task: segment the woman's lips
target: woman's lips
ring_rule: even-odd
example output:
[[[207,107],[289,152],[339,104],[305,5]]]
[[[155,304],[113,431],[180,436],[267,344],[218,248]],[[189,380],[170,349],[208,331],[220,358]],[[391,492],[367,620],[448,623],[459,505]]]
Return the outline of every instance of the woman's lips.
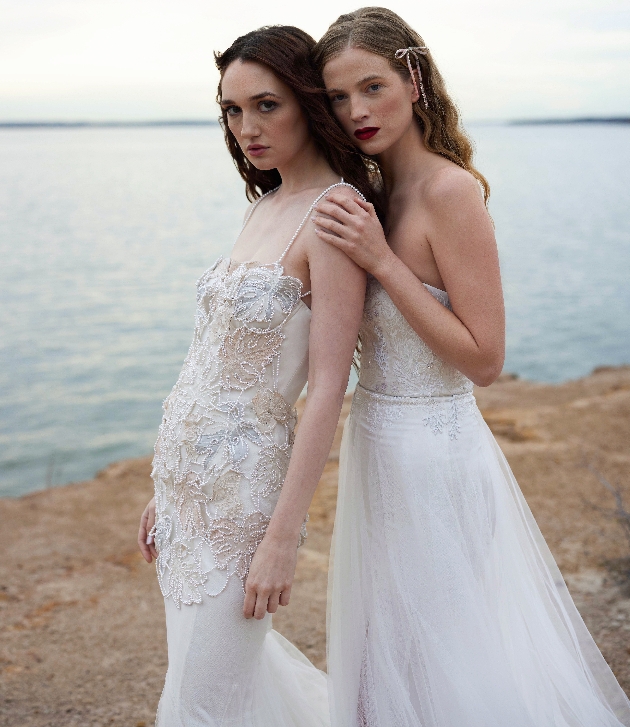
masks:
[[[380,127],[363,127],[365,128],[357,129],[354,133],[355,137],[361,140],[367,140],[371,138],[378,132]]]
[[[264,146],[254,144],[256,145],[249,145],[247,148],[247,153],[252,156],[260,156],[269,148]]]

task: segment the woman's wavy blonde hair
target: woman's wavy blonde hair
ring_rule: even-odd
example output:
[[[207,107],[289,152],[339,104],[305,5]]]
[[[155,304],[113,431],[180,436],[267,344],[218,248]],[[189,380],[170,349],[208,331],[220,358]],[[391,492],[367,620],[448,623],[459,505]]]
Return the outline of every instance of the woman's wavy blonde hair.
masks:
[[[394,56],[397,50],[412,47],[421,47],[425,45],[422,37],[394,12],[382,7],[365,7],[350,13],[341,15],[329,28],[313,49],[313,59],[321,71],[327,62],[348,47],[359,48],[383,57],[389,62],[392,68],[405,78],[409,79],[409,71],[405,57],[398,59]],[[490,194],[490,188],[486,179],[473,165],[474,148],[471,140],[461,124],[458,108],[447,93],[444,81],[428,49],[425,53],[418,56],[428,108],[424,107],[421,97],[413,106],[414,113],[422,131],[425,145],[428,149],[441,155],[471,173],[478,181],[482,189],[486,205]]]

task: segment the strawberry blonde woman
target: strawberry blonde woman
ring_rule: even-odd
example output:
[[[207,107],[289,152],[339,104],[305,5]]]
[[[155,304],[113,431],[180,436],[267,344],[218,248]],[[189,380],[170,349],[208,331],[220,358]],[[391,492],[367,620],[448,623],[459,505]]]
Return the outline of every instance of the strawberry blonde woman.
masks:
[[[317,235],[369,273],[362,325],[360,375],[342,446],[329,616],[329,668],[332,727],[617,727],[630,724],[630,705],[584,625],[506,461],[476,407],[472,385],[489,386],[500,373],[504,356],[504,310],[494,229],[486,209],[489,185],[472,164],[472,149],[432,57],[422,38],[394,13],[383,8],[365,8],[338,18],[317,45],[315,53],[335,115],[359,151],[378,161],[387,202],[384,232],[370,204],[333,191],[316,205]]]
[[[320,77],[309,60],[314,41],[295,27],[270,27],[244,35],[215,58],[221,75],[218,94],[227,146],[253,201],[230,257],[221,258],[198,279],[196,324],[193,340],[177,383],[166,400],[154,458],[155,497],[142,516],[138,542],[147,562],[156,556],[159,582],[165,599],[169,664],[156,722],[158,727],[323,727],[329,723],[326,678],[296,649],[271,628],[271,615],[289,602],[298,546],[304,540],[307,509],[330,449],[348,379],[364,303],[365,272],[345,254],[319,239],[313,225],[307,223],[315,202],[334,189],[339,201],[370,193],[366,166],[330,113]],[[294,405],[308,378],[308,394],[298,433]]]

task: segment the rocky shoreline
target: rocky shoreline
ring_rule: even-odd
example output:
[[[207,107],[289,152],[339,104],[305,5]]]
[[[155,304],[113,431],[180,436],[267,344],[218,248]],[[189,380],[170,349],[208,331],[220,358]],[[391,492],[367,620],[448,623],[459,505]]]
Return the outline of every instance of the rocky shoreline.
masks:
[[[163,607],[153,568],[142,560],[135,543],[138,517],[151,494],[150,457],[113,463],[92,480],[29,494],[18,499],[0,499],[0,725],[10,727],[94,727],[98,726],[147,727],[152,724],[167,665]],[[475,391],[479,406],[507,457],[586,622],[623,687],[630,692],[630,545],[617,521],[605,513],[615,504],[600,478],[627,490],[630,503],[630,367],[598,369],[586,378],[558,385],[537,384],[505,376],[487,389]],[[319,667],[325,667],[325,610],[329,544],[334,518],[338,454],[342,423],[351,405],[348,396],[333,448],[310,511],[309,541],[301,550],[291,605],[276,616],[273,625],[293,642]]]

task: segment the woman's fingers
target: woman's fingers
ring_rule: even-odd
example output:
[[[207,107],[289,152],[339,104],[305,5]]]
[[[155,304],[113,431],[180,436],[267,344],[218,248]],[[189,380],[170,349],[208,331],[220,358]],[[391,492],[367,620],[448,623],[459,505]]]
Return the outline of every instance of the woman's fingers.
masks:
[[[292,585],[287,587],[288,588],[284,588],[280,594],[279,603],[280,606],[286,606],[289,604]]]
[[[156,549],[153,535],[151,533],[155,525],[156,514],[155,511],[155,506],[150,504],[148,507],[148,515],[146,527],[147,531],[147,537],[146,542],[151,553],[154,558],[158,558],[158,553]]]
[[[319,215],[312,218],[314,223],[319,227],[325,229],[330,232],[346,239],[352,234],[351,228],[333,219]]]
[[[253,618],[256,604],[257,596],[255,588],[246,584],[246,592],[244,601],[243,612],[245,619]]]
[[[270,596],[268,600],[267,607],[267,611],[272,614],[276,613],[279,605],[280,599],[280,594],[279,590]]]
[[[372,204],[361,199],[355,199],[355,203],[365,211],[372,217],[376,218],[376,214],[374,206]]]
[[[315,212],[321,215],[326,215],[345,225],[352,223],[353,215],[344,208],[332,202],[320,202],[314,209]]]
[[[256,602],[254,612],[254,619],[260,620],[264,618],[267,613],[269,599],[269,595],[259,592],[256,596]]]
[[[323,198],[327,201],[331,202],[340,207],[350,214],[356,214],[361,208],[359,204],[360,198],[352,199],[344,195],[332,193]],[[359,210],[356,208],[359,207]]]
[[[147,506],[141,517],[140,525],[138,535],[138,542],[139,548],[144,558],[148,563],[152,562],[153,555],[146,541],[148,534],[147,524],[148,518],[148,508]]]
[[[328,243],[333,245],[345,253],[350,257],[352,256],[353,245],[343,238],[319,228],[316,228],[315,232],[321,239]]]

